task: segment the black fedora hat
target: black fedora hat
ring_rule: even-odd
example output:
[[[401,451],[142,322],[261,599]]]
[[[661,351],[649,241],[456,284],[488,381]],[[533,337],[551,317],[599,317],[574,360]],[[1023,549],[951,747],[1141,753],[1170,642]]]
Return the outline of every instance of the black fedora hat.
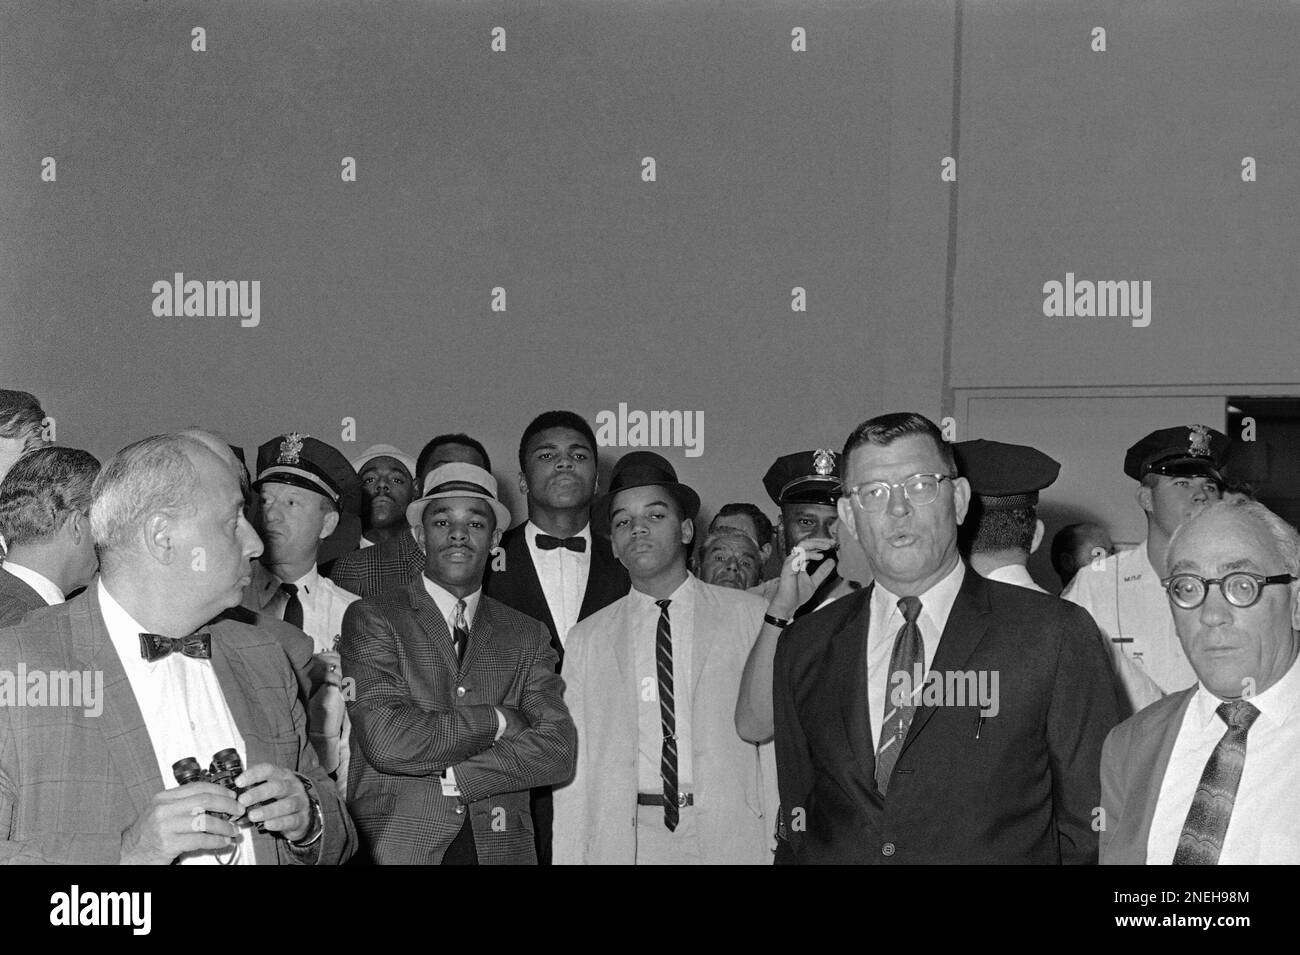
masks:
[[[681,506],[684,518],[695,518],[700,508],[700,498],[692,488],[678,481],[675,469],[667,460],[657,453],[648,451],[635,451],[625,454],[613,467],[608,492],[597,501],[592,510],[608,525],[610,518],[610,507],[616,494],[624,490],[649,486],[663,486]]]

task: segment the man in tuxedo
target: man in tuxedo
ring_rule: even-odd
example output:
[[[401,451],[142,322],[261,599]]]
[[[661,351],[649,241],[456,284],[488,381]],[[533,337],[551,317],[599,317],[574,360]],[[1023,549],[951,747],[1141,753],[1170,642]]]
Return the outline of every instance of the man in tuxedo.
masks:
[[[576,731],[562,700],[563,686],[555,670],[555,654],[543,624],[483,594],[481,584],[484,568],[511,514],[498,500],[495,479],[483,468],[455,461],[432,470],[426,478],[423,495],[409,506],[407,515],[426,560],[424,573],[404,587],[353,603],[346,614],[340,651],[345,675],[354,681],[355,693],[348,706],[353,726],[349,802],[369,860],[386,864],[527,864],[536,862],[528,789],[560,781],[571,773],[577,746]]]
[[[89,864],[144,863],[220,864],[340,863],[352,853],[356,832],[310,747],[294,675],[278,641],[261,630],[217,616],[237,603],[261,542],[245,518],[239,482],[228,462],[194,439],[177,434],[149,437],[124,448],[107,463],[95,482],[90,521],[101,558],[101,576],[82,596],[28,615],[18,626],[0,631],[0,670],[83,675],[81,698],[43,707],[0,707],[0,861]],[[227,747],[236,750],[244,769],[233,783],[248,790],[236,799],[229,789],[205,781],[173,786],[174,764],[190,756],[203,761]],[[87,700],[84,687],[102,674],[102,692]]]
[[[779,639],[774,676],[775,735],[782,810],[779,861],[801,863],[1090,863],[1097,859],[1097,835],[1092,826],[1099,795],[1097,772],[1103,738],[1118,720],[1116,696],[1096,626],[1084,611],[1049,596],[981,577],[964,566],[957,551],[957,527],[966,514],[970,491],[936,425],[920,415],[903,413],[870,418],[851,433],[843,453],[845,496],[839,503],[840,521],[865,552],[875,583],[795,622]]]
[[[607,538],[592,533],[591,508],[597,485],[596,441],[590,425],[573,411],[550,411],[537,416],[526,428],[519,444],[519,490],[528,503],[528,520],[501,536],[504,568],[488,570],[484,582],[484,593],[544,623],[557,656],[557,671],[563,659],[565,639],[573,625],[626,594],[630,585],[626,570],[614,558]],[[532,809],[539,865],[551,864],[553,806],[550,786],[533,790]]]
[[[62,602],[66,594],[83,587],[93,579],[98,566],[89,520],[92,484],[100,468],[98,460],[87,451],[47,446],[29,452],[16,462],[0,484],[0,534],[10,543],[7,559],[0,567],[0,628],[17,623],[28,611]]]
[[[1155,702],[1114,729],[1106,740],[1101,765],[1102,806],[1101,857],[1102,864],[1300,864],[1300,766],[1295,757],[1300,748],[1300,633],[1300,534],[1261,504],[1213,502],[1174,531],[1167,554],[1166,592],[1177,633],[1199,683]]]
[[[415,542],[415,528],[390,540],[347,553],[335,560],[329,574],[333,582],[361,597],[372,597],[391,589],[404,586],[423,572],[425,556]],[[466,434],[456,433],[436,436],[427,443],[416,460],[416,487],[422,487],[428,472],[446,463],[457,462],[469,463],[491,472],[490,460],[482,444]]]
[[[739,738],[733,719],[742,668],[761,624],[764,601],[752,593],[702,583],[687,571],[685,546],[692,540],[700,499],[662,456],[646,450],[623,455],[611,475],[610,491],[597,505],[597,514],[610,520],[614,553],[630,573],[630,593],[577,624],[570,633],[563,668],[568,703],[581,740],[573,781],[555,790],[555,864],[769,864],[775,796],[772,764],[765,765],[759,748]]]

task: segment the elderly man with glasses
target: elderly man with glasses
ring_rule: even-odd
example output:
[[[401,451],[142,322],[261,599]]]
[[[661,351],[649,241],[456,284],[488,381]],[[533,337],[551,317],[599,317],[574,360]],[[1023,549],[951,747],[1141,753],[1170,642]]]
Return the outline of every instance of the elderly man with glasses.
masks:
[[[1169,575],[1162,580],[1178,638],[1199,682],[1148,707],[1113,730],[1103,749],[1101,861],[1105,864],[1300,864],[1300,762],[1300,669],[1295,664],[1300,645],[1296,627],[1300,622],[1300,534],[1261,504],[1211,503],[1173,534],[1166,556]]]
[[[875,583],[793,623],[778,641],[773,681],[776,754],[781,804],[779,861],[795,863],[1089,863],[1097,860],[1098,840],[1094,822],[1102,741],[1117,721],[1117,696],[1097,628],[1087,613],[1056,598],[982,577],[964,565],[957,548],[957,528],[966,515],[971,492],[937,426],[918,414],[902,413],[870,418],[849,436],[841,463],[846,496],[839,501],[839,520],[865,552]]]

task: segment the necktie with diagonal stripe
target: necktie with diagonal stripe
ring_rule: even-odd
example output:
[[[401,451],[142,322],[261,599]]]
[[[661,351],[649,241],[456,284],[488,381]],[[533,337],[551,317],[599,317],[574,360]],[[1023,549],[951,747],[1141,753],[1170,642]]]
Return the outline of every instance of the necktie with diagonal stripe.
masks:
[[[924,641],[917,621],[922,607],[920,599],[914,596],[899,598],[898,606],[904,617],[904,623],[896,636],[891,654],[884,711],[876,756],[876,783],[882,795],[886,794],[891,776],[916,708],[916,699],[921,687],[910,686],[918,667],[924,670]],[[912,690],[906,699],[895,699],[900,686]],[[907,679],[901,682],[898,673],[906,674]]]
[[[1260,714],[1259,709],[1248,701],[1240,699],[1222,703],[1216,710],[1216,715],[1226,723],[1228,728],[1208,759],[1187,815],[1172,864],[1217,865],[1228,828],[1247,753],[1247,732]]]
[[[453,627],[453,640],[457,655],[458,661],[463,663],[468,642],[470,637],[469,630],[465,617],[466,602],[462,599],[457,601]]]
[[[673,673],[672,639],[668,607],[671,602],[668,598],[654,601],[660,608],[656,637],[656,657],[662,730],[661,768],[664,796],[664,818],[666,829],[674,832],[679,822],[677,745]]]

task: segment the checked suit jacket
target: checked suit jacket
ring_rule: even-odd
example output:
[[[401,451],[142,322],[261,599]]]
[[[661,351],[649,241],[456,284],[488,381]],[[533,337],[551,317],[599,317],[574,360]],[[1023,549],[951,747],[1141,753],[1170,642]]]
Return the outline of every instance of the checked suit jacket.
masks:
[[[335,560],[328,576],[337,585],[364,598],[373,597],[392,589],[404,586],[424,572],[425,556],[409,532],[394,540],[346,553]]]
[[[480,597],[463,663],[458,663],[449,627],[420,577],[401,589],[353,603],[345,613],[340,653],[345,681],[351,680],[352,759],[348,787],[349,806],[360,834],[365,858],[380,864],[438,864],[469,814],[480,864],[532,864],[537,861],[528,790],[562,781],[573,771],[577,747],[576,730],[563,701],[563,687],[547,632],[539,622],[485,595]],[[498,730],[497,704],[519,710],[530,726],[524,733],[494,741]],[[443,795],[440,774],[452,766],[461,796]]]
[[[16,672],[20,661],[30,671],[102,671],[103,679],[102,713],[87,712],[82,706],[0,706],[0,863],[117,864],[123,832],[148,808],[154,795],[175,784],[160,775],[151,740],[127,676],[110,638],[93,583],[79,598],[29,614],[19,626],[0,629],[0,671]],[[322,770],[309,743],[295,677],[279,641],[259,629],[228,619],[219,619],[205,628],[211,634],[212,666],[246,748],[248,765],[267,762],[307,775],[321,806],[325,826],[317,854],[295,853],[284,840],[258,832],[252,837],[259,864],[341,864],[355,851],[356,833],[332,782]]]
[[[1118,692],[1096,625],[1087,612],[1058,598],[983,578],[968,567],[933,658],[931,672],[998,673],[997,712],[982,718],[980,705],[918,706],[891,776],[886,797],[875,784],[875,750],[879,732],[868,716],[866,655],[872,587],[842,598],[794,623],[779,639],[774,666],[775,744],[784,838],[777,855],[781,863],[948,863],[1027,864],[1096,863],[1099,837],[1093,826],[1099,801],[1102,742],[1118,721]]]
[[[0,563],[0,627],[11,626],[19,622],[28,612],[48,606],[45,600],[28,584],[13,574],[6,571]]]

